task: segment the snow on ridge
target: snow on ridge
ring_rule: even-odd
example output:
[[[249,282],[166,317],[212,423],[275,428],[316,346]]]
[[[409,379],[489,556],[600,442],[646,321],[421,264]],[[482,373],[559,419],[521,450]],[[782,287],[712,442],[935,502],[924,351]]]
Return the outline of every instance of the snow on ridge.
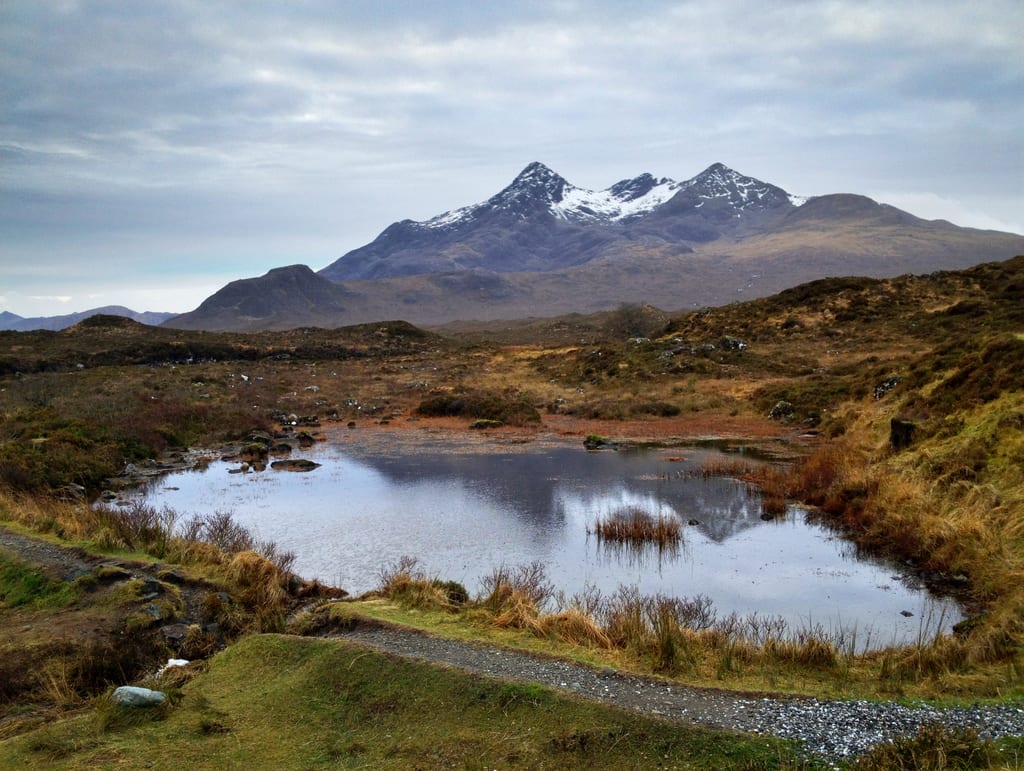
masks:
[[[630,191],[626,189],[620,196],[613,193],[611,188],[599,191],[588,190],[565,183],[560,200],[550,202],[549,209],[552,214],[560,219],[572,221],[598,221],[615,222],[649,212],[672,198],[680,188],[680,184],[670,179],[661,178],[645,194],[629,199]],[[498,205],[492,200],[485,203],[472,205],[449,211],[417,224],[428,229],[444,229],[458,226],[476,218],[478,211],[489,205]]]
[[[446,212],[430,219],[416,224],[429,229],[442,229],[460,224],[475,219],[475,211],[481,206],[479,204],[464,207]]]
[[[681,190],[692,189],[701,200],[728,199],[740,211],[759,203],[777,188],[754,178],[745,176],[718,162],[695,177],[680,183],[667,178],[657,179],[648,174],[619,182],[604,190],[596,191],[576,187],[541,163],[531,163],[509,187],[487,201],[459,208],[415,224],[421,227],[434,230],[455,228],[474,220],[484,211],[494,207],[516,210],[518,196],[539,193],[548,200],[548,209],[554,217],[567,221],[612,223],[649,213],[668,201]],[[800,206],[809,199],[782,192],[793,206]],[[637,196],[636,191],[645,188],[646,192]]]
[[[683,183],[682,187],[688,189],[696,188],[697,197],[705,200],[720,199],[730,199],[737,208],[741,210],[758,203],[772,192],[774,186],[751,177],[745,176],[721,164],[715,164],[701,174]],[[797,198],[786,193],[787,197],[796,205]]]
[[[663,178],[644,194],[630,199],[628,189],[620,197],[612,192],[613,188],[597,191],[593,191],[568,185],[563,191],[562,200],[552,204],[551,210],[554,215],[564,219],[618,221],[651,211],[667,201],[677,193],[681,185],[669,179]]]

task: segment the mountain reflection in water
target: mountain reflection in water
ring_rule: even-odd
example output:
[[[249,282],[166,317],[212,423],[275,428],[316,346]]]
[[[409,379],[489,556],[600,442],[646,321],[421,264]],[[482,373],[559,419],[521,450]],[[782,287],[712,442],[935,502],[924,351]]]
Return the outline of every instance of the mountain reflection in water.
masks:
[[[188,514],[229,511],[258,537],[297,554],[296,571],[359,593],[376,587],[380,570],[406,555],[416,557],[427,574],[462,582],[473,594],[495,567],[542,562],[552,583],[569,596],[595,586],[608,595],[623,585],[636,587],[643,594],[711,598],[717,612],[782,616],[795,630],[811,626],[857,628],[861,638],[868,630],[880,644],[917,637],[924,620],[943,616],[946,627],[962,618],[956,605],[913,588],[893,565],[860,558],[853,547],[824,526],[808,521],[801,509],[793,507],[781,521],[762,521],[760,501],[743,483],[728,478],[703,478],[696,473],[704,461],[724,458],[720,451],[704,447],[674,448],[671,454],[684,460],[670,463],[666,451],[644,450],[586,452],[582,447],[551,441],[495,448],[479,440],[454,443],[413,433],[353,433],[304,453],[323,465],[311,473],[273,472],[229,474],[230,464],[215,462],[205,471],[172,475],[149,493],[149,503]],[[610,547],[589,533],[598,518],[629,507],[682,521],[682,542],[674,549]]]

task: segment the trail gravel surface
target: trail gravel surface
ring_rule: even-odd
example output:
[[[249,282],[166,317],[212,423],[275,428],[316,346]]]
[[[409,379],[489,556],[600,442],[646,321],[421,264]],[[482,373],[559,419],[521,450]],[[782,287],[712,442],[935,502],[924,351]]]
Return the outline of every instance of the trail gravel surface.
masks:
[[[922,726],[938,723],[951,727],[972,727],[984,737],[1024,736],[1024,706],[977,706],[940,709],[925,704],[907,706],[890,702],[828,701],[810,698],[765,696],[691,687],[655,678],[634,675],[496,646],[460,641],[387,625],[362,624],[336,636],[395,655],[456,667],[470,672],[515,681],[539,683],[589,699],[667,719],[711,727],[797,740],[807,754],[836,761],[863,753],[876,744],[901,736],[916,734]]]

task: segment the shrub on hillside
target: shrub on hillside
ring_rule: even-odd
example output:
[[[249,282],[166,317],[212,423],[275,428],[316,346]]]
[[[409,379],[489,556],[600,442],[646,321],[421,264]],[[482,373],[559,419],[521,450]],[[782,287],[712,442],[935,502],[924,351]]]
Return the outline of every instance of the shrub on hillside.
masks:
[[[540,416],[536,408],[517,394],[508,395],[484,391],[468,391],[433,396],[422,401],[415,411],[419,415],[429,417],[462,417],[479,420],[497,421],[505,424],[518,425],[540,421]]]

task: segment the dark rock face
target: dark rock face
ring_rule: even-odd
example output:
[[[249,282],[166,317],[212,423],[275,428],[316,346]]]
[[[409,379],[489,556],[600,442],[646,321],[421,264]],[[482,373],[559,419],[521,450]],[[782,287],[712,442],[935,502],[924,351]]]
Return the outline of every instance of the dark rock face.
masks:
[[[899,418],[893,418],[890,423],[890,445],[894,451],[899,451],[908,447],[913,443],[917,428],[917,424],[910,420]]]

